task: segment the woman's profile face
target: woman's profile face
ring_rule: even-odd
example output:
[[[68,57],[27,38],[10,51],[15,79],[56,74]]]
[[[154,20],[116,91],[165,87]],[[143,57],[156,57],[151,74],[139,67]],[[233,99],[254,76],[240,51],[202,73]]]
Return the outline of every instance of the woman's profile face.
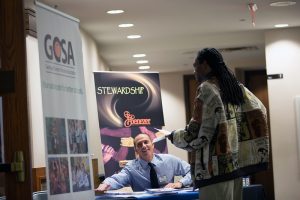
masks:
[[[194,73],[196,80],[200,83],[204,80],[206,75],[211,71],[210,67],[205,60],[201,63],[197,60],[199,59],[195,59],[195,61],[193,65],[194,69]]]

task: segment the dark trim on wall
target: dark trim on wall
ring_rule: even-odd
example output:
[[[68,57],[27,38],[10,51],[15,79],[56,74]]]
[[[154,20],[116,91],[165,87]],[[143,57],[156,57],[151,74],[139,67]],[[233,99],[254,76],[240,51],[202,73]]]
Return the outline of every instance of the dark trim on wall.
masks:
[[[30,35],[31,36],[37,38],[36,19],[36,14],[35,10],[34,10],[30,8],[25,8],[25,29],[26,35]]]

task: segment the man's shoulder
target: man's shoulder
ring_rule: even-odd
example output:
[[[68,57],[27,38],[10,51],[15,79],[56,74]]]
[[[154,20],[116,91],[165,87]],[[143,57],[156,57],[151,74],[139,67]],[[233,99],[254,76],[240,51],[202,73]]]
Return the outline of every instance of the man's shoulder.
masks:
[[[160,163],[163,163],[171,166],[175,166],[188,164],[188,163],[180,158],[175,156],[171,154],[155,154],[156,158],[160,160]]]
[[[138,163],[139,163],[138,159],[132,159],[134,160],[129,160],[125,166],[132,166],[137,164]]]
[[[169,159],[179,159],[175,156],[170,154],[154,154],[156,157],[162,160]]]

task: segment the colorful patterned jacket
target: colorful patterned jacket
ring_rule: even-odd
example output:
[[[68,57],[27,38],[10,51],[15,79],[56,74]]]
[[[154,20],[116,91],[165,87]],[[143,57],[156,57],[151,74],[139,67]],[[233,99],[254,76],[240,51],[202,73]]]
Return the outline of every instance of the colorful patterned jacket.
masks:
[[[221,98],[219,89],[216,83],[212,79],[202,83],[198,88],[194,106],[193,116],[190,122],[184,130],[179,130],[173,131],[173,144],[178,147],[194,153],[195,162],[191,164],[191,170],[196,188],[212,184],[233,179],[267,169],[269,158],[269,144],[267,118],[266,110],[261,101],[242,85],[240,85],[244,95],[245,103],[239,106],[229,104],[224,106]]]

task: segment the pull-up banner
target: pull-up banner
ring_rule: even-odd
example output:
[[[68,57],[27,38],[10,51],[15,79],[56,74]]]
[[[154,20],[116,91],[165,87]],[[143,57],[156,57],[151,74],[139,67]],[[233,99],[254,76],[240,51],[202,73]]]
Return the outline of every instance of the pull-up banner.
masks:
[[[159,77],[158,73],[121,72],[120,72],[94,72],[97,105],[98,107],[98,114],[102,147],[102,153],[105,173],[106,177],[118,172],[128,161],[135,158],[134,145],[133,141],[135,136],[141,133],[148,134],[151,139],[159,138],[163,134],[155,129],[164,126],[164,120],[162,107]],[[166,139],[165,139],[155,143],[154,148],[155,153],[167,153]]]
[[[46,168],[48,199],[53,200],[69,200],[95,199],[93,183],[91,173],[91,160],[89,156],[88,140],[86,96],[84,82],[81,39],[80,36],[78,20],[74,18],[42,4],[37,1],[37,26],[39,53],[42,95],[43,113],[43,118],[45,134],[46,160]]]
[[[98,104],[99,122],[101,128],[108,127],[118,128],[138,126],[163,126],[164,122],[161,98],[159,78],[159,73],[119,72],[96,72],[95,74],[96,96]]]

